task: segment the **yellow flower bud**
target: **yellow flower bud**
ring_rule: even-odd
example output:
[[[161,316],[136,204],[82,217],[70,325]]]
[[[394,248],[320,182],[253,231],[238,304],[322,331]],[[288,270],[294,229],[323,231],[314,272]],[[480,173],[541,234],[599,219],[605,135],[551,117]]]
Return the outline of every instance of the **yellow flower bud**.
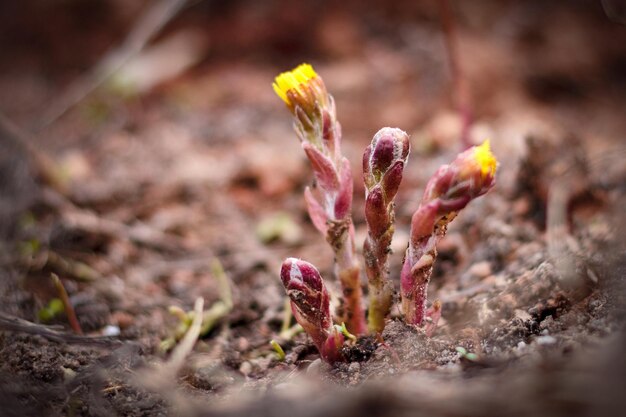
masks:
[[[481,145],[474,148],[474,156],[476,161],[480,167],[483,178],[489,175],[493,176],[495,174],[497,163],[496,159],[490,149],[490,144],[489,140],[485,140]]]
[[[319,108],[326,109],[332,111],[331,99],[328,94],[321,77],[316,73],[311,65],[307,64],[301,64],[293,70],[281,73],[274,79],[273,88],[277,95],[284,101],[291,112],[295,115],[297,114],[297,108],[300,108],[308,118],[309,122],[313,119],[319,117]]]
[[[300,95],[306,94],[306,90],[302,86],[318,76],[311,65],[304,63],[294,69],[280,74],[276,77],[272,87],[276,93],[285,103],[291,107],[294,103],[291,102],[287,93],[291,90],[295,90]]]

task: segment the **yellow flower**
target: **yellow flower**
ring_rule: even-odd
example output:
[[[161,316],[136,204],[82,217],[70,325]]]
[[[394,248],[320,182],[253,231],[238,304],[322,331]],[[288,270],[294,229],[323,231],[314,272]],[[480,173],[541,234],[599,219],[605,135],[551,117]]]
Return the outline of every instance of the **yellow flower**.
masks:
[[[476,161],[480,167],[481,171],[481,175],[484,177],[488,175],[494,176],[497,164],[496,159],[490,149],[490,145],[489,140],[485,140],[481,145],[474,148],[474,157]]]
[[[311,65],[304,63],[290,71],[282,73],[276,77],[272,87],[276,93],[287,105],[290,110],[294,114],[297,107],[301,108],[309,117],[313,117],[316,106],[327,107],[329,100],[328,94],[322,80],[313,69]]]
[[[302,85],[307,83],[312,79],[318,76],[311,65],[304,63],[290,71],[284,72],[277,76],[273,84],[273,88],[276,93],[283,101],[289,105],[292,105],[287,93],[291,90],[297,90],[299,94],[307,94]]]
[[[453,199],[463,195],[473,198],[486,192],[494,185],[497,166],[497,161],[491,152],[489,141],[487,140],[480,145],[472,147],[459,154],[456,158],[450,165],[441,167],[431,179],[427,185],[424,196],[424,201],[431,201],[439,197],[445,196],[446,199]]]

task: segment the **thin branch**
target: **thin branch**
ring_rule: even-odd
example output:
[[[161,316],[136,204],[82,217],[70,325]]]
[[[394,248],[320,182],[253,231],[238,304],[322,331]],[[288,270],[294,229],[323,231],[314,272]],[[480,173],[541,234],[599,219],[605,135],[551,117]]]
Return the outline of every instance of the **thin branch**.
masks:
[[[455,20],[449,6],[448,0],[440,0],[438,1],[441,20],[449,63],[454,86],[456,105],[461,117],[461,143],[464,149],[471,147],[469,133],[472,123],[471,99],[468,85],[460,60],[458,42],[458,37]]]
[[[110,337],[91,337],[65,333],[54,330],[50,327],[38,324],[1,312],[0,313],[0,331],[5,331],[25,333],[40,336],[52,341],[60,343],[66,343],[84,345],[89,345],[103,347],[110,347],[122,344],[120,340]]]
[[[52,279],[59,296],[64,306],[65,312],[69,323],[73,331],[79,335],[83,335],[83,332],[77,317],[66,290],[63,284],[60,279],[56,274],[52,273],[51,276]]]
[[[200,297],[196,299],[194,307],[194,318],[184,337],[171,354],[170,358],[167,362],[158,364],[136,373],[130,381],[135,386],[142,389],[146,389],[160,393],[176,410],[176,415],[191,415],[197,406],[192,399],[186,396],[178,389],[176,384],[177,376],[185,364],[187,358],[190,354],[200,334],[203,316],[204,299]]]
[[[67,258],[55,251],[49,249],[46,253],[46,264],[58,271],[62,272],[65,277],[82,282],[93,282],[103,278],[100,272],[90,266],[86,263]]]
[[[200,335],[203,319],[203,313],[204,299],[200,297],[196,299],[194,307],[194,318],[188,330],[182,340],[173,351],[169,361],[165,364],[166,374],[173,377],[179,372],[183,365],[186,357],[189,355]]]
[[[119,47],[106,54],[92,70],[78,78],[60,97],[47,107],[48,109],[41,119],[41,123],[34,130],[39,132],[57,120],[107,80],[125,64],[140,52],[146,45],[182,8],[188,0],[162,0],[153,4],[138,20],[131,31]]]
[[[139,223],[135,225],[128,225],[124,223],[102,217],[92,211],[75,206],[71,201],[49,189],[43,189],[43,198],[45,203],[58,210],[67,227],[81,230],[115,239],[121,239],[130,241],[143,246],[166,251],[176,251],[185,247],[184,241],[176,237],[168,235],[143,223]]]
[[[608,18],[613,22],[622,25],[626,25],[626,6],[623,1],[621,2],[618,0],[600,0],[604,11]]]
[[[67,186],[61,177],[54,161],[36,147],[33,137],[18,126],[0,112],[0,135],[26,154],[31,169],[34,176],[38,178],[46,185],[50,187],[63,196],[68,196],[68,191]]]

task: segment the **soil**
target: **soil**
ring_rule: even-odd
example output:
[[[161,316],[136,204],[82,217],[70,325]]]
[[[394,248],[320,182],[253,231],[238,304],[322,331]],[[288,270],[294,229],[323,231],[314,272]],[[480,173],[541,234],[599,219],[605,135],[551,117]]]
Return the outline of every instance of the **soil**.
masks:
[[[52,161],[66,188],[54,188],[5,125],[0,136],[0,416],[325,415],[498,416],[509,415],[578,416],[624,415],[626,380],[624,317],[626,156],[626,14],[617,2],[452,2],[463,73],[471,92],[472,141],[489,137],[499,162],[497,187],[461,212],[441,243],[428,298],[442,300],[443,315],[433,336],[404,323],[396,306],[381,338],[365,337],[345,346],[346,362],[325,365],[305,333],[284,334],[285,294],[277,274],[283,258],[296,256],[316,264],[334,294],[340,293],[332,273],[332,252],[307,217],[302,194],[312,175],[290,125],[290,116],[270,87],[275,75],[304,61],[312,62],[336,100],[343,131],[343,151],[352,163],[355,179],[354,219],[358,243],[364,239],[363,186],[359,180],[360,154],[380,126],[398,126],[411,134],[412,151],[397,200],[396,225],[390,269],[396,288],[411,215],[431,174],[460,151],[461,119],[455,109],[453,86],[436,2],[323,2],[190,2],[128,66],[48,126],[40,123],[77,78],[123,40],[150,2],[100,0],[91,4],[73,0],[62,2],[7,2],[0,4],[0,112],[32,137],[23,138]],[[163,344],[178,345],[185,329],[172,308],[192,312],[196,298],[203,297],[206,311],[225,300],[215,260],[223,266],[234,304],[200,337],[180,368],[169,371],[175,355]],[[50,273],[60,276],[84,335],[77,335],[63,310],[43,321],[41,313],[58,294]],[[170,74],[166,62],[187,62],[187,66]],[[269,341],[277,340],[286,354],[281,361]],[[159,48],[180,38],[176,48]]]

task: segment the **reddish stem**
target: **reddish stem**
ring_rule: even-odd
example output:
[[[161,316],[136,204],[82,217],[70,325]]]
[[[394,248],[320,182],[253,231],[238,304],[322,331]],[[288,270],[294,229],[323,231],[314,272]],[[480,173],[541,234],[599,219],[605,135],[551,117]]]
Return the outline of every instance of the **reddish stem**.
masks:
[[[438,0],[439,8],[447,54],[454,86],[456,106],[461,118],[461,135],[460,139],[463,150],[473,146],[470,142],[469,133],[472,123],[471,99],[468,85],[460,60],[458,45],[458,39],[455,21],[447,0]]]
[[[80,325],[66,290],[62,282],[57,275],[53,273],[51,275],[54,284],[57,290],[59,297],[63,303],[67,318],[70,325],[74,332],[80,335],[84,334]]]

